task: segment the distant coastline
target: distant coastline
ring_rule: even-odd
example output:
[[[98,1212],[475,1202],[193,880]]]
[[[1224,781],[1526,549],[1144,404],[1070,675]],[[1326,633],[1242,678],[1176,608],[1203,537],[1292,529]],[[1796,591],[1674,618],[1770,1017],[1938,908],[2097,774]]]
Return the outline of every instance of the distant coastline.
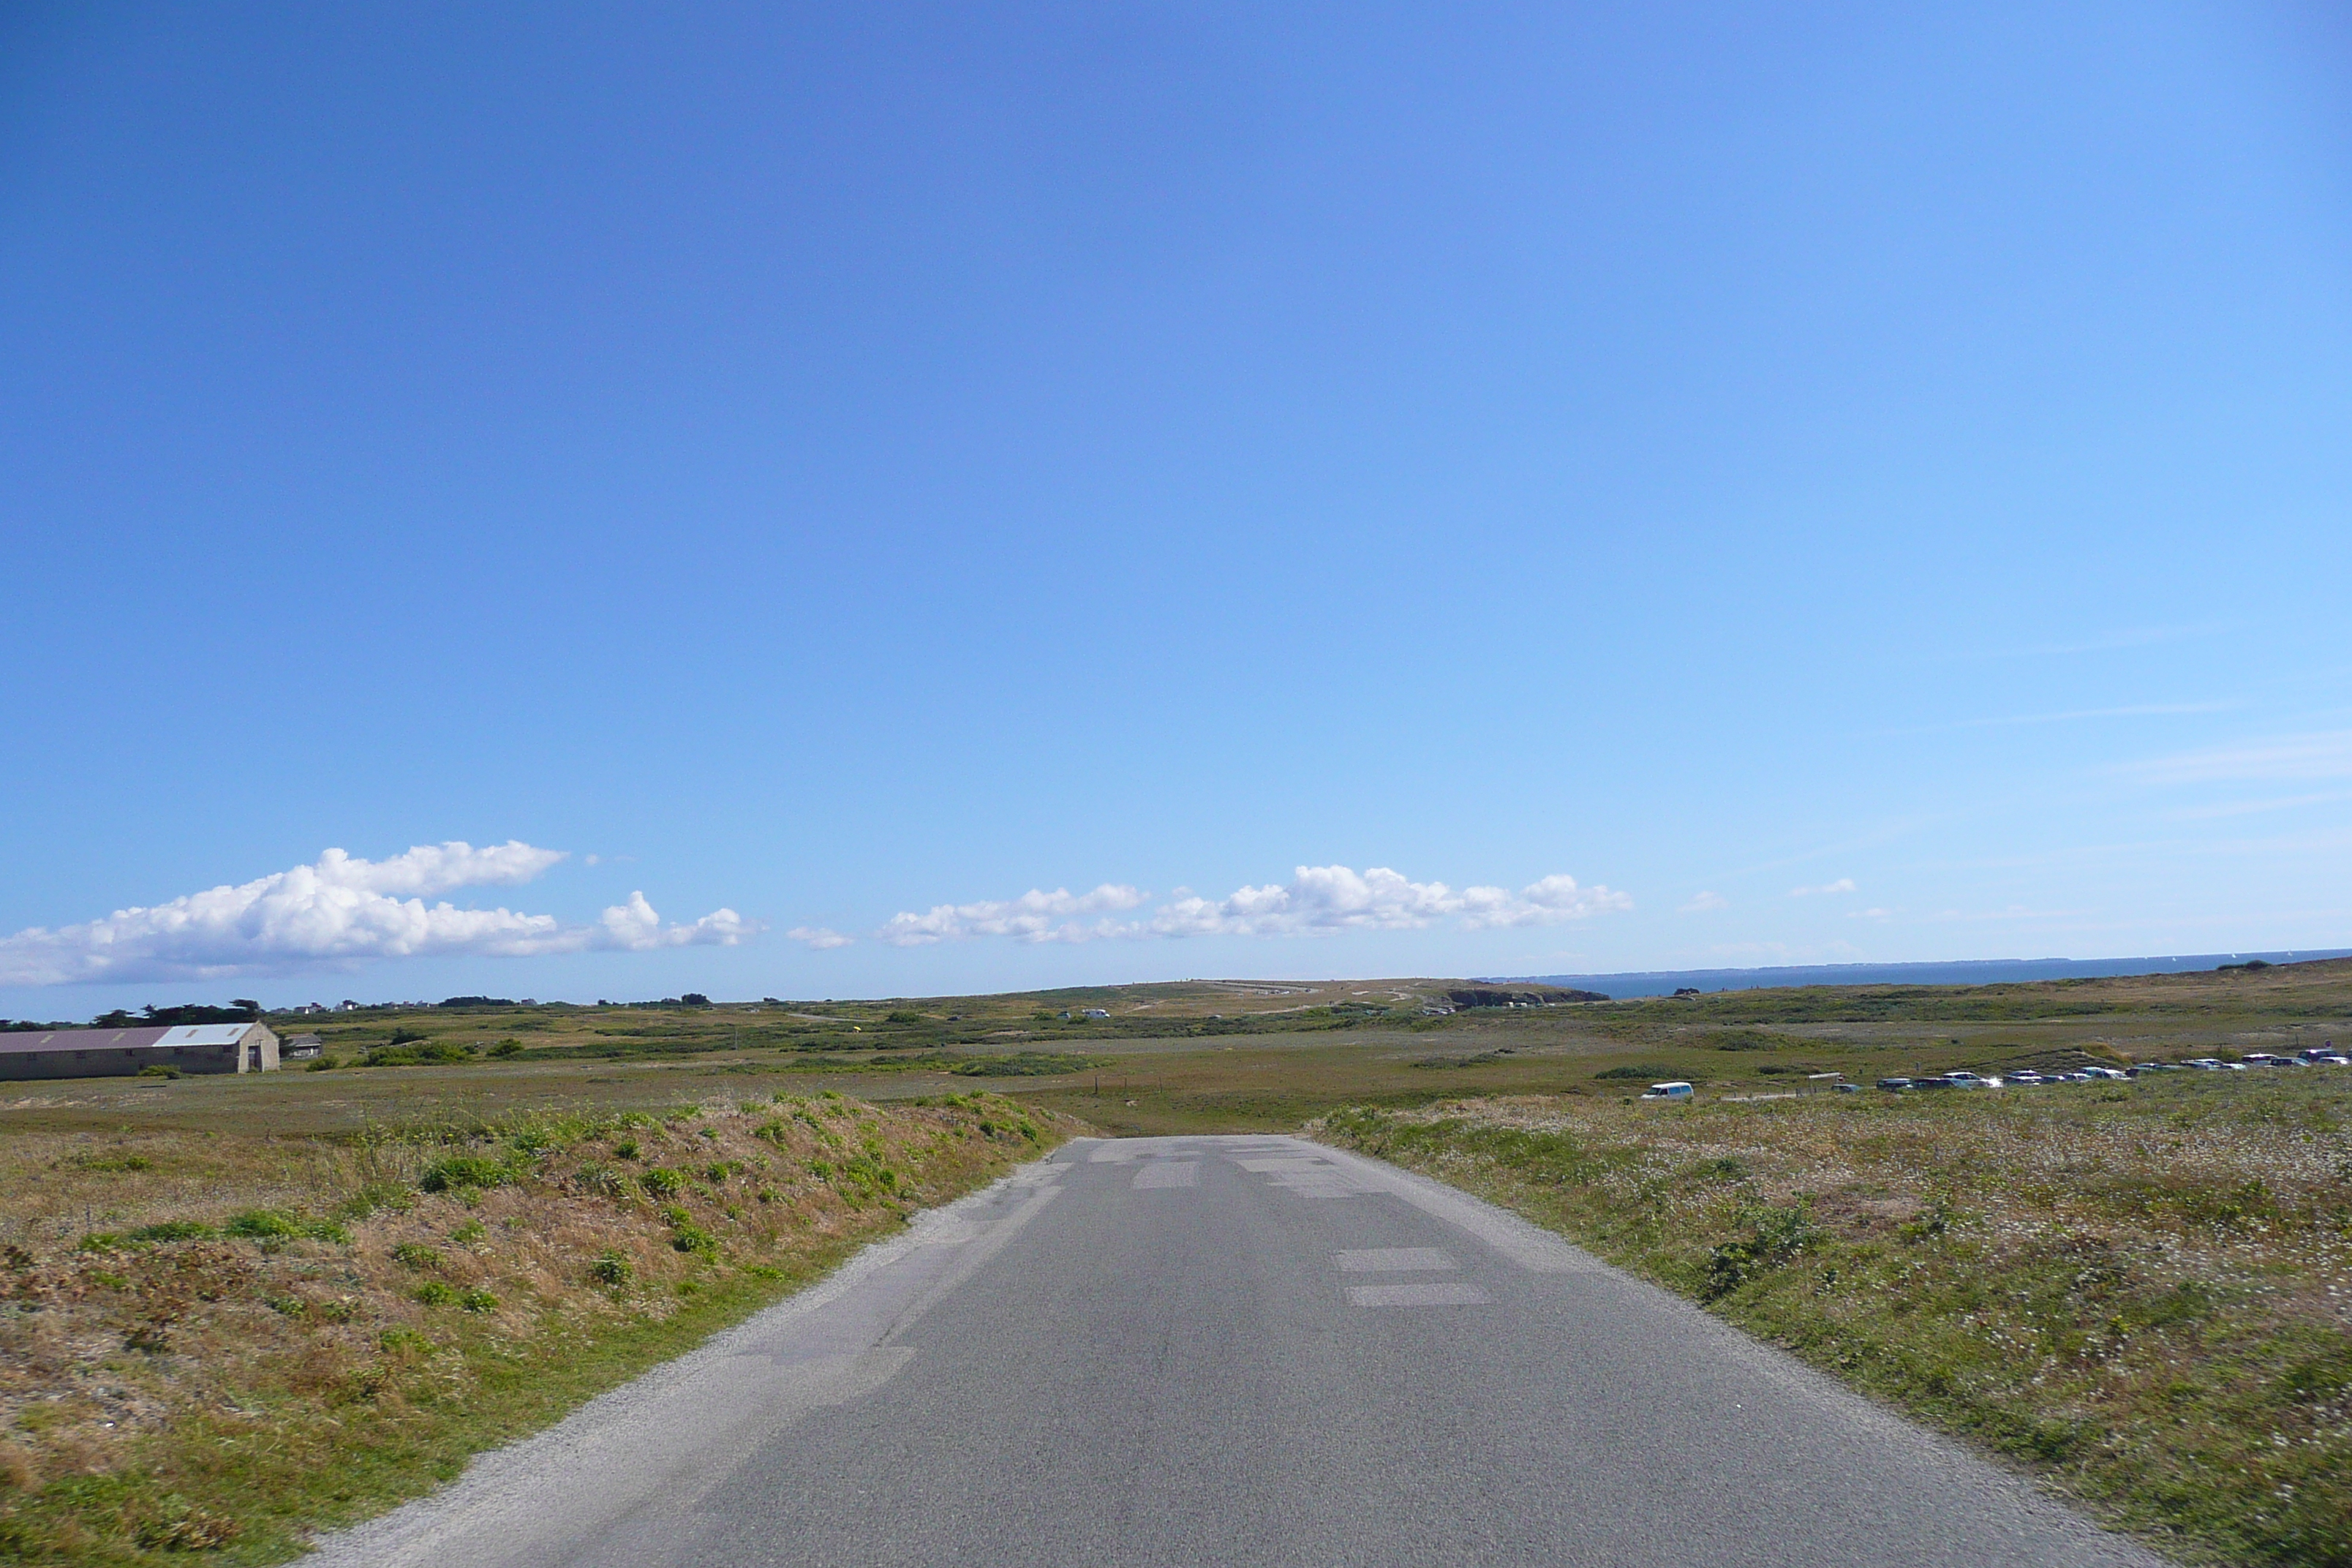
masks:
[[[2252,952],[2090,960],[2018,959],[1892,963],[1857,963],[1604,973],[1475,976],[1485,983],[1532,983],[1601,992],[1614,998],[1667,995],[1685,987],[1708,992],[1798,986],[1874,984],[1968,985],[2194,972],[2256,959],[2277,963],[2352,957],[2352,949]]]

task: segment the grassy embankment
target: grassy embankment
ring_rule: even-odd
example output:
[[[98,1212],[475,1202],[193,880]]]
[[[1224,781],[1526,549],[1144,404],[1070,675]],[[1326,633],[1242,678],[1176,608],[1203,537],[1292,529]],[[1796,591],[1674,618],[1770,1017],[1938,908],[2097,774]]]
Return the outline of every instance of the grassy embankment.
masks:
[[[1061,1141],[1071,1124],[989,1094],[884,1109],[831,1096],[782,1095],[756,1101],[598,1114],[513,1114],[498,1122],[338,1138],[285,1137],[235,1130],[12,1131],[0,1148],[0,1186],[10,1234],[0,1268],[0,1561],[106,1564],[173,1561],[189,1550],[226,1563],[285,1561],[310,1530],[365,1517],[455,1476],[470,1454],[537,1427],[807,1282],[921,1206],[955,1196]]]
[[[1660,1107],[1612,1098],[1516,1097],[1400,1110],[1340,1110],[1322,1125],[1327,1139],[1423,1171],[1509,1206],[1891,1402],[2035,1471],[2173,1554],[2195,1562],[2352,1564],[2352,1069],[2315,1068],[1899,1098],[1874,1093]]]

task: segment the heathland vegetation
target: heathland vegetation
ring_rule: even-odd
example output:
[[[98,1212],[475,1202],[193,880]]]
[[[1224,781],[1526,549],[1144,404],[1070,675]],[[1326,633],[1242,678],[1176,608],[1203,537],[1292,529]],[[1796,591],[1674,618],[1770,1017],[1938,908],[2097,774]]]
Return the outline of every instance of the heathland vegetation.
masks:
[[[283,1559],[309,1526],[362,1516],[454,1474],[469,1452],[534,1426],[811,1278],[902,1218],[1086,1126],[1116,1134],[1299,1129],[1303,1125],[1473,1186],[2074,1493],[2182,1558],[2352,1564],[2346,1332],[2352,1304],[2352,1068],[2282,1069],[1898,1098],[1831,1085],[1965,1068],[1986,1075],[2352,1044],[2352,961],[2215,973],[1977,987],[1822,987],[1623,1002],[1460,982],[1193,983],[958,998],[559,1006],[483,998],[270,1021],[323,1037],[322,1069],[205,1079],[45,1081],[0,1089],[0,1560],[138,1563],[200,1545],[232,1562]],[[1695,1106],[1633,1105],[1650,1079],[1698,1082]]]

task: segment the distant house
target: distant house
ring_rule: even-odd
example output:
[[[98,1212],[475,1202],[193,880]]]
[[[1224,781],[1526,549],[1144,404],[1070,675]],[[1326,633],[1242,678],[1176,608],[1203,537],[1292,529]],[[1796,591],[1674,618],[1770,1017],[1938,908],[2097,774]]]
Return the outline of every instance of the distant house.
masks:
[[[340,1003],[335,1010],[344,1012],[355,1011],[360,1009],[360,1005],[353,1000],[346,999]]]
[[[281,1046],[280,1056],[286,1059],[315,1059],[322,1054],[322,1042],[320,1037],[313,1033],[304,1033],[287,1038]]]
[[[292,1009],[295,1014],[307,1016],[325,1014],[330,1010],[323,1005],[314,1001],[299,1005]]]
[[[241,1023],[0,1033],[0,1079],[62,1079],[136,1075],[149,1066],[166,1066],[187,1074],[218,1074],[276,1070],[279,1066],[279,1038],[264,1023]]]

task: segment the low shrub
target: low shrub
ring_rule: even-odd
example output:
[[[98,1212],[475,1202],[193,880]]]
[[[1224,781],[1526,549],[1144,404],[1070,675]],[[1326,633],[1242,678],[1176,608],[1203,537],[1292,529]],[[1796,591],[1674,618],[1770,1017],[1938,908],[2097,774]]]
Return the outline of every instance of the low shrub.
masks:
[[[412,1300],[429,1307],[446,1305],[457,1300],[457,1294],[454,1288],[443,1281],[432,1280],[420,1285],[412,1294]]]
[[[608,1249],[598,1256],[589,1266],[589,1276],[597,1283],[610,1287],[626,1285],[635,1276],[635,1267],[628,1258],[617,1250]]]
[[[457,1155],[440,1160],[427,1168],[420,1177],[417,1184],[425,1192],[433,1193],[499,1187],[513,1180],[514,1172],[501,1161],[477,1155]]]
[[[642,1173],[638,1178],[639,1184],[648,1195],[657,1199],[673,1197],[685,1186],[685,1178],[678,1171],[666,1167],[653,1167]]]
[[[162,1063],[150,1063],[142,1068],[137,1076],[155,1079],[176,1079],[184,1076],[181,1069],[174,1066]]]
[[[317,1239],[348,1245],[352,1237],[343,1226],[330,1220],[310,1220],[283,1210],[258,1207],[232,1215],[220,1228],[227,1236],[269,1242],[291,1239]]]
[[[394,1260],[404,1268],[415,1271],[438,1268],[443,1261],[443,1256],[439,1249],[425,1244],[415,1242],[404,1242],[393,1247],[391,1254]]]
[[[1816,1234],[1809,1203],[1791,1207],[1766,1206],[1756,1215],[1750,1236],[1715,1246],[1710,1251],[1701,1300],[1715,1301],[1783,1264],[1801,1251]]]

